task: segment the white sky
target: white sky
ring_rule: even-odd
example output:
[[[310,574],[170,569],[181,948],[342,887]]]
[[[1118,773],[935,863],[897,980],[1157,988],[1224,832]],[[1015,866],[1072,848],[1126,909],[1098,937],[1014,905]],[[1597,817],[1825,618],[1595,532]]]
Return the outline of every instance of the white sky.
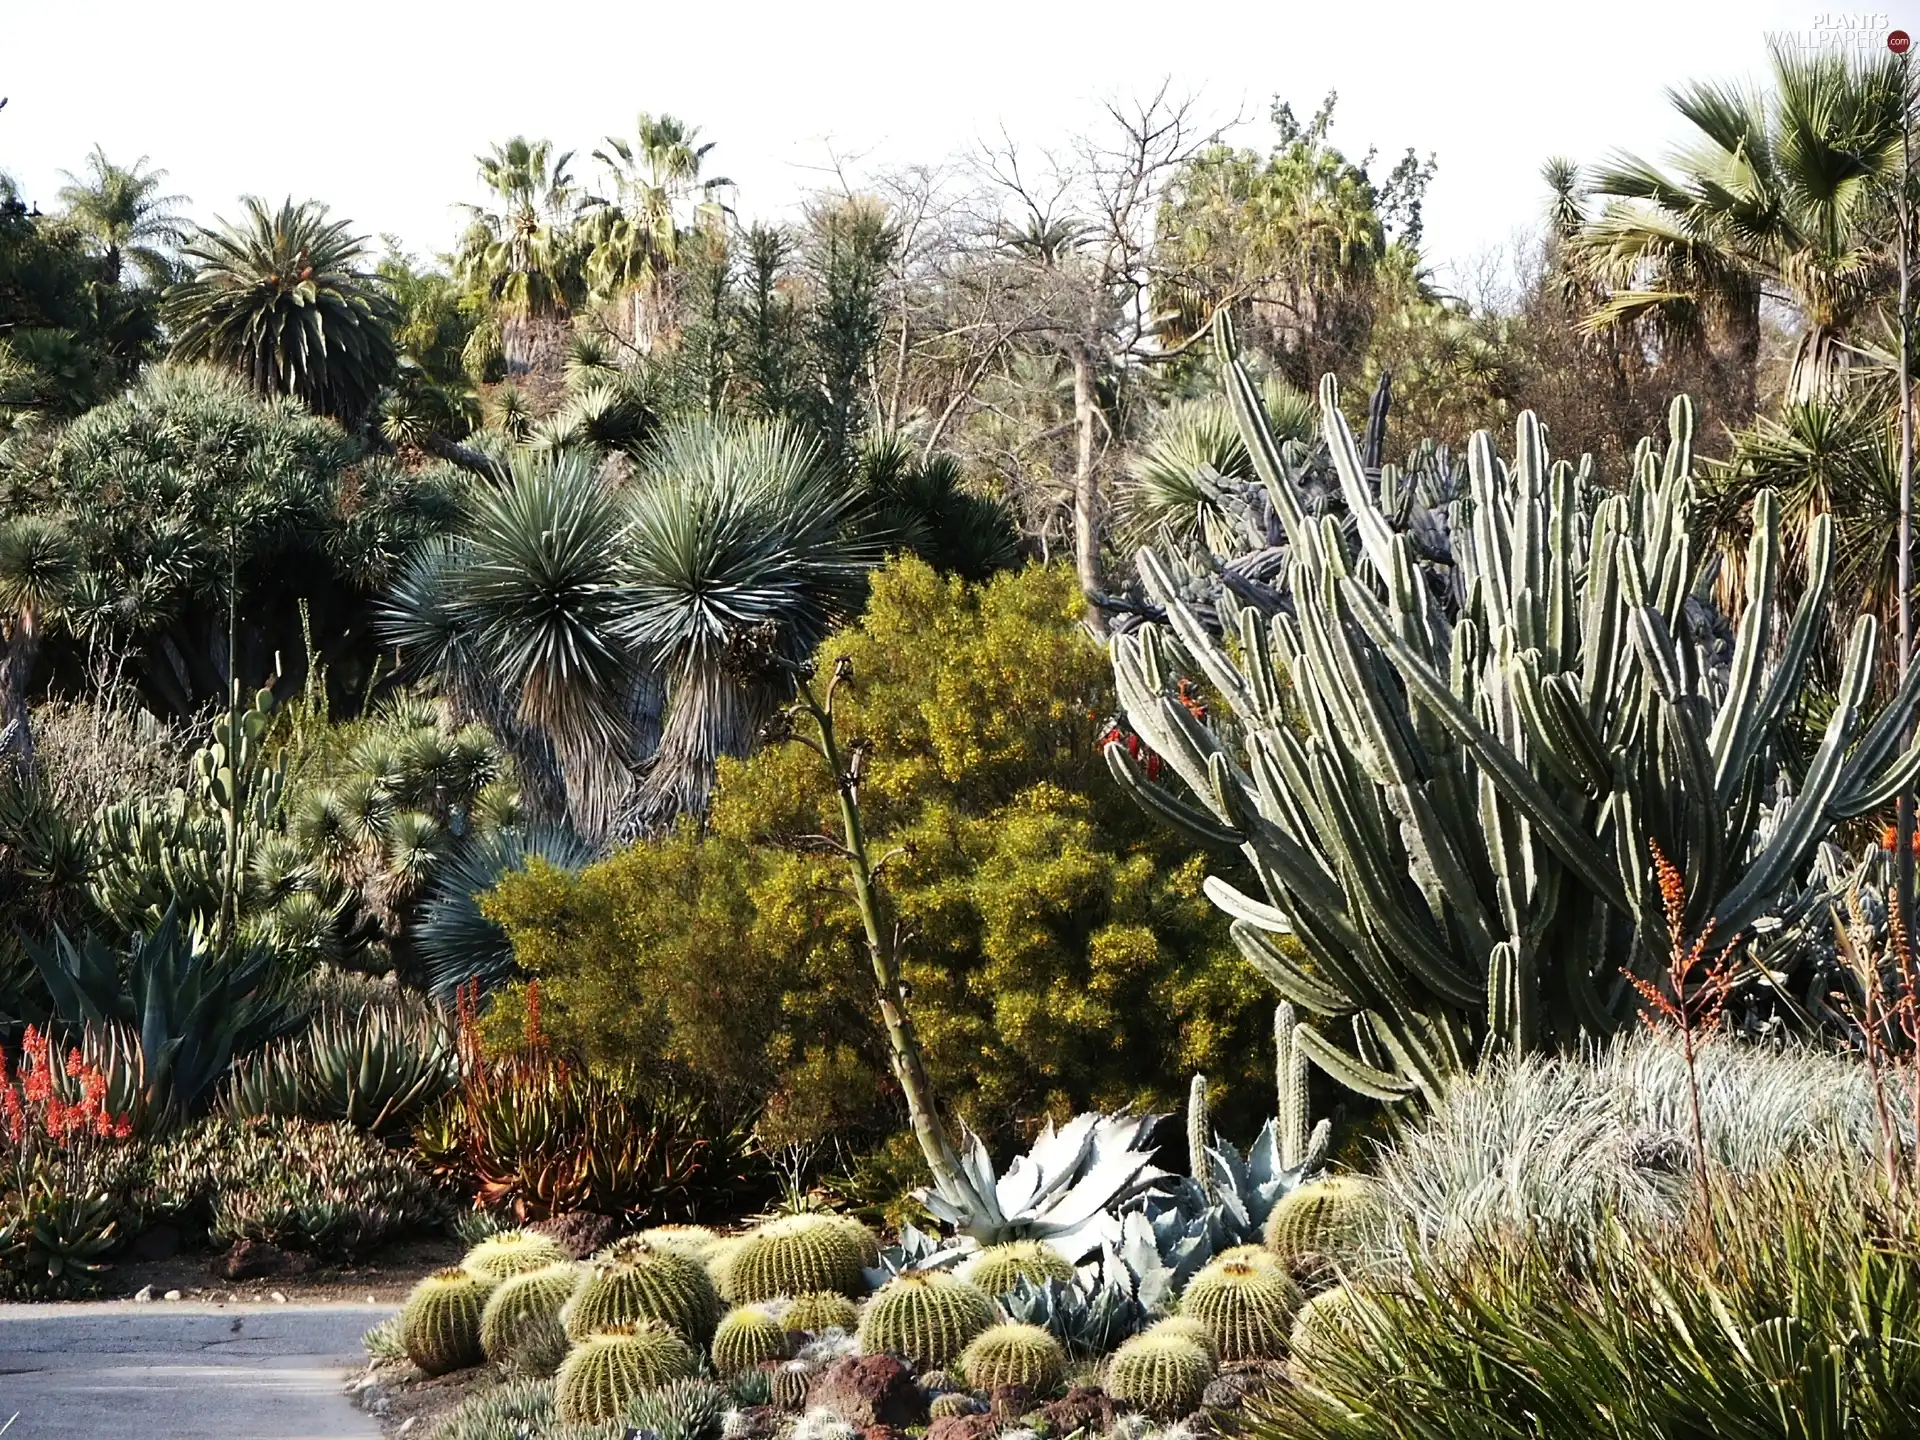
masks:
[[[580,150],[576,172],[593,170],[588,154],[606,133],[629,133],[640,109],[679,115],[718,143],[708,164],[737,182],[742,215],[774,216],[816,185],[832,152],[874,165],[944,159],[1004,126],[1026,145],[1053,144],[1095,120],[1102,96],[1150,93],[1165,76],[1219,113],[1254,117],[1241,139],[1264,145],[1269,97],[1282,94],[1305,119],[1330,87],[1340,92],[1333,139],[1350,153],[1436,150],[1440,167],[1427,204],[1427,254],[1439,266],[1469,262],[1533,222],[1544,202],[1538,167],[1552,153],[1591,162],[1616,146],[1658,155],[1683,133],[1662,92],[1686,78],[1759,76],[1768,31],[1811,34],[1838,14],[1774,0],[1611,0],[1591,5],[1479,3],[1223,3],[1219,0],[962,0],[958,3],[618,4],[571,0],[337,0],[315,7],[223,0],[0,0],[0,163],[42,207],[97,140],[117,162],[148,154],[199,219],[235,212],[240,193],[320,198],[370,236],[392,231],[422,254],[449,249],[461,221],[453,202],[478,198],[473,155],[516,131]],[[1899,0],[1889,12],[1848,14],[1876,37],[1892,23],[1920,33],[1920,0]]]

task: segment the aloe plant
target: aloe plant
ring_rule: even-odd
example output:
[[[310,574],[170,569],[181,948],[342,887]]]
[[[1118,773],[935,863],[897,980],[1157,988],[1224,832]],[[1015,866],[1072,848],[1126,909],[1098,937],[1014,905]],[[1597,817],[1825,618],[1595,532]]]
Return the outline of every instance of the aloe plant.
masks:
[[[1866,710],[1878,636],[1871,616],[1856,622],[1826,733],[1802,774],[1790,772],[1782,733],[1799,691],[1832,571],[1831,525],[1812,526],[1804,594],[1790,617],[1778,603],[1778,503],[1768,491],[1756,499],[1744,605],[1731,632],[1713,605],[1710,548],[1693,537],[1692,406],[1674,401],[1664,457],[1643,440],[1624,488],[1603,496],[1588,464],[1550,463],[1542,426],[1523,413],[1510,461],[1481,432],[1469,446],[1470,495],[1451,509],[1439,566],[1388,520],[1397,500],[1363,470],[1331,379],[1321,389],[1322,423],[1352,527],[1312,520],[1293,491],[1252,385],[1221,325],[1230,403],[1288,541],[1290,605],[1261,614],[1221,591],[1221,629],[1236,641],[1233,655],[1191,610],[1159,555],[1140,552],[1140,577],[1167,620],[1113,639],[1116,686],[1129,723],[1185,787],[1157,783],[1116,743],[1107,750],[1114,773],[1150,810],[1213,846],[1238,846],[1265,893],[1252,895],[1216,876],[1206,883],[1244,955],[1315,1023],[1296,1027],[1300,1051],[1343,1085],[1377,1097],[1434,1096],[1481,1052],[1542,1048],[1617,1029],[1635,1009],[1628,974],[1654,967],[1667,942],[1651,861],[1655,843],[1687,876],[1686,929],[1726,943],[1771,914],[1838,822],[1882,808],[1920,776],[1920,744],[1899,748],[1920,695],[1920,666],[1875,717]],[[1233,735],[1196,716],[1181,679],[1206,680],[1234,714]]]

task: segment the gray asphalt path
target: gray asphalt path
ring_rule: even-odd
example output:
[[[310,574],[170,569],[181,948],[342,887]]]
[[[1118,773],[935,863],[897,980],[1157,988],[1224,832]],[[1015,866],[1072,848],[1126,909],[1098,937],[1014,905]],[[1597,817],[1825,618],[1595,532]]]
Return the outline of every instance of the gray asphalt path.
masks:
[[[0,1305],[0,1426],[5,1440],[95,1440],[108,1436],[142,1440],[378,1440],[379,1426],[341,1393],[347,1369],[362,1362],[360,1336],[394,1311],[389,1307],[361,1305],[216,1305],[162,1301],[149,1304]]]

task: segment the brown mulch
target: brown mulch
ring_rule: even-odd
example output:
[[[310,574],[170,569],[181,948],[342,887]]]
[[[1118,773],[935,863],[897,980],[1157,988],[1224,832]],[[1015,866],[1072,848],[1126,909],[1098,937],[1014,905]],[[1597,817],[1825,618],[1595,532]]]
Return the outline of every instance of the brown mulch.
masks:
[[[129,1298],[150,1285],[156,1298],[178,1289],[181,1299],[213,1303],[272,1303],[279,1294],[289,1303],[354,1302],[397,1305],[420,1278],[434,1269],[457,1263],[467,1247],[451,1237],[432,1237],[394,1243],[353,1264],[319,1266],[299,1275],[271,1275],[239,1281],[223,1279],[217,1269],[222,1257],[219,1252],[183,1251],[163,1260],[144,1260],[131,1255],[120,1257],[103,1277],[102,1298]]]

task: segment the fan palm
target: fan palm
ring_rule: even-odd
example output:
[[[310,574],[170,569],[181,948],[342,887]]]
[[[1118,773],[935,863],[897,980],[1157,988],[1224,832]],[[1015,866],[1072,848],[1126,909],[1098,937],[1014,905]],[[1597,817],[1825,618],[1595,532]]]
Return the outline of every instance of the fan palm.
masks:
[[[119,283],[124,261],[131,261],[150,283],[160,284],[172,279],[173,268],[170,251],[185,239],[185,224],[174,210],[186,197],[158,193],[168,172],[148,169],[145,155],[126,168],[112,164],[97,144],[87,158],[85,177],[62,172],[68,183],[57,194],[70,220],[101,248],[109,283]]]
[[[551,142],[516,136],[477,159],[480,177],[501,203],[498,209],[467,205],[473,220],[454,258],[457,277],[485,291],[508,319],[501,332],[509,372],[523,372],[534,367],[536,342],[545,322],[564,314],[583,297],[583,254],[576,223],[589,203],[568,171],[573,152],[553,153]]]
[[[1652,317],[1671,334],[1717,334],[1735,351],[1750,402],[1764,298],[1788,304],[1803,321],[1788,388],[1789,401],[1806,401],[1825,391],[1849,360],[1848,337],[1884,292],[1890,260],[1883,239],[1888,187],[1902,167],[1902,137],[1911,104],[1901,62],[1890,54],[1863,63],[1834,52],[1805,53],[1774,47],[1772,97],[1733,86],[1700,83],[1670,93],[1674,104],[1699,132],[1698,142],[1676,155],[1672,174],[1633,156],[1619,156],[1594,174],[1592,190],[1614,202],[1581,232],[1576,246],[1583,266],[1613,288],[1591,318],[1595,327]]]
[[[588,270],[596,290],[605,298],[630,293],[635,345],[643,351],[651,347],[661,309],[666,275],[678,261],[678,242],[683,227],[694,222],[686,203],[695,193],[707,198],[732,182],[720,177],[700,179],[704,158],[714,145],[696,143],[700,132],[669,115],[653,116],[643,112],[638,118],[635,141],[610,135],[593,156],[606,166],[616,185],[617,203],[599,214]]]
[[[275,212],[257,197],[245,197],[246,222],[200,232],[182,250],[197,265],[189,278],[165,292],[165,313],[175,332],[174,353],[177,358],[210,360],[240,370],[260,394],[295,396],[311,410],[353,425],[367,413],[395,368],[394,309],[378,276],[358,264],[367,254],[363,239],[350,235],[347,221],[328,221],[326,206],[313,201],[294,204],[290,198]]]
[[[623,560],[624,632],[668,686],[667,708],[660,745],[627,821],[648,828],[705,805],[718,758],[745,754],[786,683],[782,667],[805,660],[833,623],[857,602],[866,572],[880,557],[881,545],[858,531],[861,491],[812,444],[782,424],[703,421],[686,421],[662,433],[633,498]],[[749,650],[761,652],[755,666],[742,660]]]
[[[58,523],[35,515],[0,522],[0,762],[11,756],[22,769],[30,769],[34,755],[27,700],[44,624],[59,612],[74,583],[78,568],[77,554],[69,536]]]

